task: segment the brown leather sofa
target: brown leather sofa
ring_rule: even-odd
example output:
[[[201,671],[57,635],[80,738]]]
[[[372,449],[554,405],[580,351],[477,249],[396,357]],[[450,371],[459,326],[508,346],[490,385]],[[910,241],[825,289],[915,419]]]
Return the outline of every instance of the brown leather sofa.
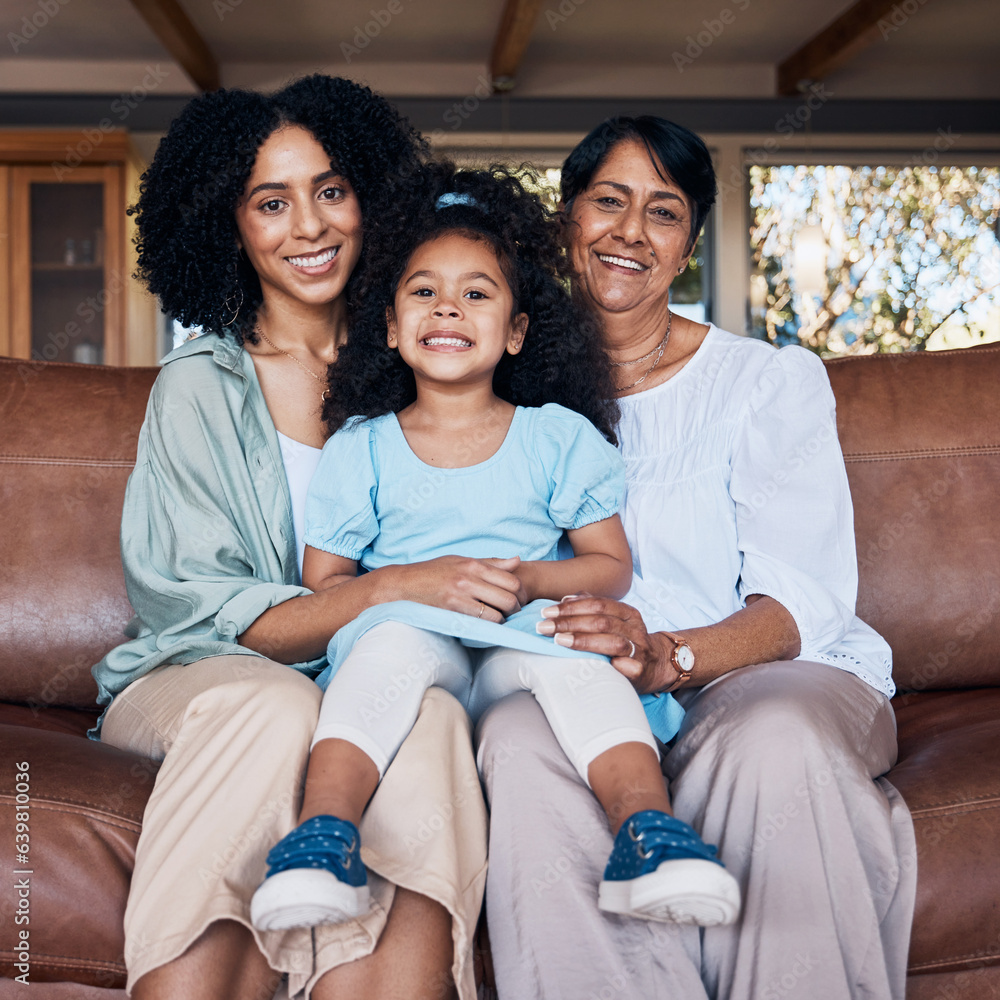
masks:
[[[130,615],[120,568],[117,538],[121,501],[154,371],[0,360],[0,879],[0,998],[94,998],[124,996],[122,919],[143,808],[156,775],[156,763],[84,739],[96,716],[90,666],[122,638],[121,627]],[[908,801],[916,822],[917,850],[918,894],[911,949],[908,997],[912,1000],[977,1000],[1000,995],[1000,517],[1000,346],[961,351],[837,360],[829,364],[855,505],[860,577],[859,613],[889,639],[894,651],[900,754],[890,778]],[[17,794],[29,797],[27,864],[15,856]],[[29,930],[28,963],[18,957],[21,930]],[[26,963],[30,987],[15,981]]]

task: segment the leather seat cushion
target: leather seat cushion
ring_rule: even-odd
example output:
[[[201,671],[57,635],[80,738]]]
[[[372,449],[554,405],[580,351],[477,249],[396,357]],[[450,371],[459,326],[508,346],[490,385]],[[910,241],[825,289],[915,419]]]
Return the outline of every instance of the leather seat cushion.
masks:
[[[917,897],[910,957],[910,973],[972,970],[1000,964],[1000,703],[1000,688],[908,694],[895,700],[899,737],[899,761],[887,776],[903,796],[913,814],[917,844]],[[993,914],[993,920],[983,920],[984,914]]]
[[[906,1000],[982,1000],[1000,996],[1000,966],[979,966],[955,973],[935,973],[908,977],[906,988]]]
[[[0,703],[0,725],[9,725],[26,726],[47,731],[57,732],[84,737],[95,724],[99,716],[99,710],[86,711],[64,708],[40,708],[34,705]]]
[[[29,763],[30,863],[26,866],[15,862],[13,832],[3,838],[0,860],[6,872],[29,868],[31,981],[36,983],[69,980],[94,986],[120,988],[125,984],[122,922],[142,816],[158,767],[156,763],[76,735],[11,724],[0,724],[0,759],[11,763],[0,771],[0,802],[5,830],[14,831],[16,761]],[[3,922],[3,936],[0,942],[0,975],[14,978],[16,929],[12,920]]]

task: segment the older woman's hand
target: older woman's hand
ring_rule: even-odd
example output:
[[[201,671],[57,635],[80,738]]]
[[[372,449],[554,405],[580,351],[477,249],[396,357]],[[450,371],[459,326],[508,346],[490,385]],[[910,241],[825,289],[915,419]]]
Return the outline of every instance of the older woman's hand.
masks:
[[[670,661],[671,644],[662,634],[648,632],[641,614],[633,607],[618,601],[583,594],[566,597],[557,605],[543,609],[542,614],[546,620],[538,624],[537,632],[553,636],[557,644],[577,650],[604,654],[610,657],[612,665],[629,680],[640,694],[670,691],[679,685],[678,676]]]

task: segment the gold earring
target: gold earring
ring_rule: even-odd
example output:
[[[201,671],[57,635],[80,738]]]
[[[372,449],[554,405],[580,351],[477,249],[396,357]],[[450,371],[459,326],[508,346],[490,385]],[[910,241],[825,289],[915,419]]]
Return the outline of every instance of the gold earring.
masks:
[[[232,310],[233,314],[231,318],[227,321],[223,321],[224,328],[228,328],[232,327],[238,317],[240,309],[243,305],[244,301],[244,296],[242,286],[237,284],[237,290],[239,294],[239,300],[234,307],[230,300],[234,297],[234,293],[230,293],[225,300],[223,304],[224,309]]]

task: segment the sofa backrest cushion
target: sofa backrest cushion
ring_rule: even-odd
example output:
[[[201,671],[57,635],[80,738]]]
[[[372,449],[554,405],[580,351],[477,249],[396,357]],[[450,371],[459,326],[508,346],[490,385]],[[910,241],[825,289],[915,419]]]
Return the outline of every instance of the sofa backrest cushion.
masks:
[[[860,576],[858,614],[888,639],[894,651],[894,677],[901,690],[1000,685],[1000,442],[1000,346],[959,351],[850,358],[827,363],[838,406],[838,426],[853,494]],[[124,638],[121,630],[131,614],[120,564],[118,536],[122,500],[149,391],[158,369],[124,369],[0,359],[0,699],[40,706],[93,707],[96,691],[89,667]]]
[[[0,698],[41,706],[93,707],[97,691],[89,669],[107,650],[124,640],[122,629],[132,613],[125,595],[118,540],[125,483],[135,460],[138,433],[156,369],[132,369],[22,361],[0,360]]]
[[[1000,684],[1000,387],[1000,345],[953,351],[881,355],[830,361],[827,367],[837,400],[838,427],[853,495],[859,571],[858,614],[888,640],[894,653],[894,678],[899,688],[917,690]]]

